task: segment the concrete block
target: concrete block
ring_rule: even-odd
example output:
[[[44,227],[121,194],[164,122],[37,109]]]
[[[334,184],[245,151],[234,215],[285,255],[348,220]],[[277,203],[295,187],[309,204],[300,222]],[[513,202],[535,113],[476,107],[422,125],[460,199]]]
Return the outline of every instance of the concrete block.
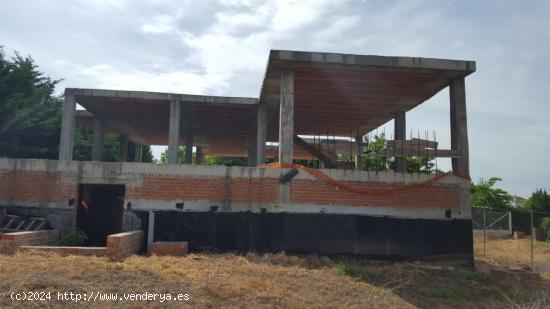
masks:
[[[188,242],[155,242],[150,244],[147,252],[151,255],[168,256],[185,256],[188,252]]]
[[[107,244],[106,255],[111,259],[116,260],[120,260],[126,257],[139,252],[141,248],[141,244],[143,239],[143,231],[138,230],[110,235],[107,238]]]

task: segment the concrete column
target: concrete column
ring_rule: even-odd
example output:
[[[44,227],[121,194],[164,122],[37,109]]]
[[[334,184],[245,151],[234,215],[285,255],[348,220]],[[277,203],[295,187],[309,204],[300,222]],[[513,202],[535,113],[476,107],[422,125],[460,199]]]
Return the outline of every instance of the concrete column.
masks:
[[[279,128],[279,148],[278,157],[280,163],[287,164],[291,164],[293,160],[294,128],[294,71],[283,71],[281,77],[280,109]],[[288,203],[292,201],[292,195],[291,182],[287,182],[279,185],[279,203]]]
[[[92,156],[91,160],[94,161],[102,161],[103,159],[103,144],[104,136],[103,123],[102,119],[96,116],[94,119],[93,140],[92,151]]]
[[[395,140],[399,140],[403,141],[406,140],[406,117],[405,112],[399,112],[394,115],[394,132]],[[404,158],[395,156],[395,172],[402,172],[406,171],[406,163]]]
[[[293,157],[294,112],[294,71],[283,71],[281,78],[280,108],[279,129],[279,161],[282,163],[292,163]]]
[[[254,133],[250,133],[247,137],[247,149],[248,155],[247,153],[248,165],[250,167],[254,167],[258,164],[256,164],[257,154],[256,156],[257,146],[256,144],[257,140],[257,136],[256,132],[252,132]]]
[[[122,162],[127,162],[128,158],[128,136],[125,134],[120,134],[119,141],[120,145],[119,154],[119,161]]]
[[[75,119],[76,101],[74,95],[69,93],[65,92],[64,99],[63,112],[61,130],[60,136],[59,153],[59,160],[72,160],[73,155],[74,135]]]
[[[186,133],[186,140],[185,159],[185,164],[192,164],[193,158],[193,133],[191,130],[187,130]]]
[[[198,146],[196,148],[195,159],[195,163],[200,165],[201,164],[203,163],[203,156],[202,147]]]
[[[267,129],[268,117],[267,106],[261,103],[258,107],[257,115],[256,146],[256,158],[255,162],[257,166],[265,163],[266,159],[266,141]]]
[[[168,154],[168,164],[177,164],[178,160],[178,152],[180,132],[180,124],[181,108],[179,100],[175,99],[170,102],[170,119],[169,123]]]
[[[450,101],[451,139],[451,149],[459,152],[461,158],[452,158],[452,164],[453,172],[460,175],[469,176],[469,148],[468,143],[467,120],[466,104],[465,83],[463,76],[451,80],[449,85]]]
[[[148,248],[154,241],[154,227],[155,215],[154,211],[149,211],[148,228],[147,242]]]
[[[361,135],[362,136],[357,136],[356,139],[357,153],[355,157],[355,164],[356,170],[363,170],[363,136]]]
[[[142,162],[142,145],[140,144],[135,144],[134,159],[135,162]]]

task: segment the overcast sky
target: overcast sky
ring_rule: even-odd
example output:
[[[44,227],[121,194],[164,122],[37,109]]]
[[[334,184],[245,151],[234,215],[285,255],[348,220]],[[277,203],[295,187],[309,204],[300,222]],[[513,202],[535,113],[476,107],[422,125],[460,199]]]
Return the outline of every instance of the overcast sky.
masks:
[[[241,0],[199,1],[110,0],[78,1],[17,0],[0,2],[0,42],[9,56],[16,50],[23,55],[32,55],[41,70],[53,78],[64,80],[58,88],[60,94],[64,87],[103,88],[236,96],[258,96],[269,50],[280,49],[402,56],[434,57],[477,61],[477,72],[466,79],[469,126],[471,174],[474,180],[498,175],[505,180],[500,185],[512,193],[527,196],[537,187],[550,188],[550,1],[359,1],[263,1]],[[444,91],[407,115],[407,126],[415,131],[436,131],[443,148],[449,145],[449,117],[448,90]]]

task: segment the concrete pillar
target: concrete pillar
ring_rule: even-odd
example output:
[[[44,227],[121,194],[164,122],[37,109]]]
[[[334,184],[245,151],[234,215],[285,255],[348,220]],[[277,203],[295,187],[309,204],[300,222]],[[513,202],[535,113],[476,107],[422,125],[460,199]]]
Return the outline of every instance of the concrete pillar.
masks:
[[[258,164],[256,164],[257,154],[256,156],[257,146],[256,144],[257,140],[257,135],[255,131],[254,133],[250,133],[247,137],[247,154],[248,166],[250,167],[254,167]]]
[[[198,146],[196,147],[195,158],[195,163],[200,165],[201,164],[203,163],[203,156],[204,156],[202,151],[202,147]]]
[[[128,136],[125,134],[120,134],[119,141],[120,145],[119,150],[119,161],[122,162],[127,162],[128,158]]]
[[[294,126],[294,71],[283,71],[281,77],[280,109],[279,128],[279,153],[278,151],[279,162],[285,164],[289,164],[293,163]],[[288,203],[292,201],[292,197],[291,182],[287,182],[279,185],[279,203]]]
[[[65,92],[63,110],[61,130],[60,136],[59,153],[59,160],[72,160],[73,155],[74,135],[75,119],[76,101],[74,95],[69,93]]]
[[[406,140],[406,117],[405,112],[399,112],[394,115],[394,131],[395,141],[399,140],[403,141]],[[402,172],[406,171],[406,163],[404,158],[395,156],[395,172]]]
[[[102,161],[103,159],[103,146],[104,134],[103,123],[102,119],[96,116],[94,119],[93,140],[92,151],[92,156],[91,160],[94,161]]]
[[[135,144],[134,159],[135,162],[142,162],[142,145],[140,144]]]
[[[361,135],[362,136],[357,136],[356,139],[357,153],[355,157],[355,166],[356,170],[363,170],[363,136]]]
[[[294,122],[294,71],[283,71],[281,78],[280,108],[279,129],[279,161],[282,163],[292,163],[293,158]]]
[[[180,131],[180,124],[181,108],[179,100],[175,99],[170,102],[170,114],[169,127],[168,150],[168,164],[177,164],[178,160],[178,154]]]
[[[268,113],[267,106],[261,103],[258,107],[257,114],[257,121],[256,126],[257,124],[256,135],[256,152],[255,150],[256,158],[255,162],[257,166],[258,165],[264,164],[266,160],[266,139],[267,133]]]
[[[191,130],[187,130],[186,133],[186,140],[185,159],[185,164],[192,164],[193,158],[193,133]]]
[[[147,242],[148,248],[154,241],[154,230],[155,212],[153,211],[149,211],[148,228]]]
[[[449,85],[450,103],[451,141],[451,149],[459,152],[461,158],[452,158],[452,164],[453,172],[460,175],[469,176],[469,152],[467,126],[466,98],[465,91],[465,82],[463,77],[459,77],[451,80]]]

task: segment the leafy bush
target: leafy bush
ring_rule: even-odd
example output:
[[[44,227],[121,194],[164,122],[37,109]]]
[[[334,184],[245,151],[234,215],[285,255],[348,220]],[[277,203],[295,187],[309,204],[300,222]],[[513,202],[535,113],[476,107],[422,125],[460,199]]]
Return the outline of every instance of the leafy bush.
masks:
[[[58,245],[63,246],[80,246],[85,244],[88,239],[88,238],[87,234],[83,231],[78,229],[73,232],[67,234],[61,238],[58,244]]]

